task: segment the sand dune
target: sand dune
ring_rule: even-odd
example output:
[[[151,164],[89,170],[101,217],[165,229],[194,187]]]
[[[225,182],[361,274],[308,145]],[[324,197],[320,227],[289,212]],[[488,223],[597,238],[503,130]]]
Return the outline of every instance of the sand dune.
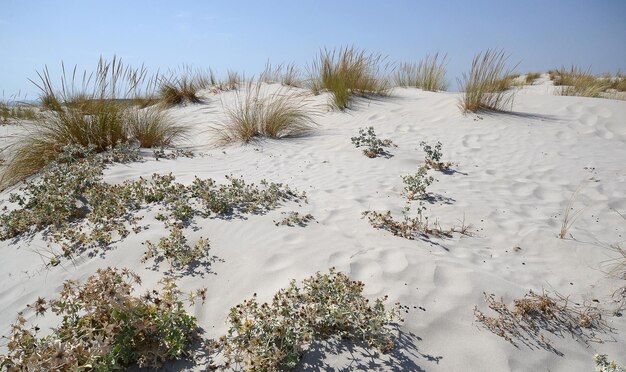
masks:
[[[473,306],[490,315],[482,292],[503,296],[507,304],[531,290],[541,292],[542,288],[568,296],[576,302],[596,300],[608,308],[611,294],[624,282],[607,276],[606,262],[616,254],[607,247],[625,241],[626,223],[615,211],[626,212],[626,101],[552,95],[552,84],[545,78],[520,90],[511,113],[462,114],[458,107],[459,93],[435,93],[412,89],[395,88],[390,97],[358,101],[353,110],[345,112],[329,111],[324,94],[311,98],[310,104],[316,111],[317,128],[310,136],[277,140],[257,140],[247,145],[213,146],[209,127],[223,119],[222,105],[235,97],[233,91],[216,95],[206,92],[205,103],[170,109],[171,117],[195,131],[186,147],[200,155],[190,158],[154,160],[147,150],[144,162],[113,166],[105,170],[105,181],[114,183],[171,172],[180,183],[190,184],[195,177],[223,180],[229,173],[255,183],[262,179],[284,183],[308,194],[308,204],[291,202],[264,215],[252,215],[240,220],[195,219],[197,229],[185,231],[192,242],[202,236],[211,240],[211,254],[217,257],[206,274],[180,278],[182,289],[208,287],[208,302],[190,309],[211,338],[225,333],[227,310],[255,293],[264,302],[292,279],[300,280],[332,266],[365,284],[365,296],[374,298],[388,294],[390,305],[397,301],[407,306],[396,350],[388,355],[373,355],[358,347],[352,350],[335,345],[312,345],[299,370],[534,371],[593,370],[593,355],[600,352],[626,364],[626,318],[606,315],[604,319],[615,331],[598,335],[605,343],[576,341],[568,334],[550,337],[554,351],[533,345],[516,347],[484,328],[474,317]],[[142,242],[166,236],[166,232],[151,210],[140,224],[151,227],[114,244],[113,249],[91,257],[86,254],[48,269],[43,267],[47,246],[41,235],[1,242],[0,333],[7,334],[17,312],[40,296],[49,297],[58,292],[64,279],[84,279],[98,268],[111,266],[131,268],[142,276],[145,289],[156,285],[166,267],[155,270],[140,262],[143,253]],[[429,171],[437,181],[430,186],[426,215],[446,227],[472,224],[472,236],[456,234],[449,238],[404,239],[374,228],[361,215],[365,210],[389,211],[399,218],[405,203],[401,176],[413,173],[424,161],[420,141],[443,143],[444,160],[454,163],[450,172]],[[349,142],[360,128],[373,126],[379,138],[390,138],[397,147],[388,149],[392,157],[367,158]],[[575,208],[586,208],[564,239],[558,237],[563,212],[573,192],[582,184]],[[316,220],[305,227],[275,226],[273,221],[289,210],[312,214]],[[30,318],[45,328],[52,320]],[[1,205],[7,205],[8,191],[0,194]],[[11,132],[3,127],[2,136]]]

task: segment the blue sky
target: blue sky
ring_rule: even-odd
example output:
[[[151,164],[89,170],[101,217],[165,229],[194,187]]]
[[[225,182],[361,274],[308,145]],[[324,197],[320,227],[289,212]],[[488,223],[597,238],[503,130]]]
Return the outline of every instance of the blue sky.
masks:
[[[60,63],[93,71],[99,57],[121,56],[125,63],[137,66],[144,64],[152,71],[176,68],[184,64],[205,68],[210,67],[223,75],[228,68],[251,75],[260,73],[268,59],[275,63],[294,62],[302,66],[311,62],[320,49],[351,45],[388,56],[390,61],[416,61],[437,51],[449,54],[448,79],[454,88],[456,78],[468,69],[474,54],[487,48],[504,48],[513,63],[520,62],[517,72],[542,71],[562,66],[591,67],[595,73],[626,71],[626,0],[613,0],[439,1],[382,0],[238,1],[175,1],[109,0],[105,1],[73,0],[58,1],[0,0],[0,43],[3,52],[0,61],[0,89],[6,98],[19,92],[28,99],[36,98],[38,92],[27,78],[35,79],[37,71],[48,65],[53,75],[60,70]]]

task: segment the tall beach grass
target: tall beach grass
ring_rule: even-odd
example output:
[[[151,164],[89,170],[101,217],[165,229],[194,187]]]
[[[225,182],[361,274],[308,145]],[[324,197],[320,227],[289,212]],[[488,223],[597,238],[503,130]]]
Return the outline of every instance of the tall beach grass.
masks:
[[[447,54],[440,59],[439,52],[431,56],[427,56],[418,63],[403,63],[399,65],[394,74],[394,81],[397,86],[406,87],[416,87],[424,90],[433,91],[445,91],[448,85],[446,79]]]
[[[584,70],[572,65],[569,69],[563,67],[558,70],[552,71],[551,76],[554,85],[561,86],[559,94],[565,96],[599,97],[604,92],[612,87],[612,82],[610,78],[598,78],[592,74],[590,69]]]
[[[234,142],[249,142],[256,137],[278,138],[299,136],[309,133],[316,126],[312,117],[313,113],[307,106],[307,96],[287,88],[281,88],[271,91],[260,82],[248,82],[244,88],[236,92],[235,101],[229,104],[223,102],[226,120],[212,129],[217,133],[219,145]]]
[[[133,105],[133,99],[141,91],[147,75],[144,68],[135,69],[124,65],[120,59],[115,57],[110,61],[100,59],[96,71],[92,73],[79,73],[76,68],[70,71],[62,64],[60,84],[54,83],[47,67],[38,74],[39,80],[33,82],[39,89],[42,103],[48,110],[43,112],[34,124],[23,124],[24,132],[13,145],[3,150],[8,161],[7,166],[0,178],[0,188],[13,184],[37,172],[56,158],[66,145],[76,145],[91,147],[100,152],[108,150],[119,144],[136,141],[145,146],[164,146],[184,137],[185,129],[171,122],[163,111],[155,107],[142,110]]]
[[[379,54],[370,53],[351,47],[341,47],[343,48],[330,50],[326,49],[321,50],[309,69],[310,77],[310,89],[315,95],[327,90],[331,95],[331,105],[340,110],[348,109],[354,96],[364,97],[371,96],[384,96],[389,93],[390,85],[384,75],[389,66],[386,62],[386,58]]]
[[[480,110],[503,111],[510,111],[512,108],[515,90],[510,89],[512,84],[512,69],[507,67],[507,63],[508,57],[503,50],[491,49],[487,49],[486,51],[478,53],[473,59],[469,74],[464,73],[462,78],[458,81],[460,89],[463,92],[461,100],[461,109],[466,112],[476,112]]]

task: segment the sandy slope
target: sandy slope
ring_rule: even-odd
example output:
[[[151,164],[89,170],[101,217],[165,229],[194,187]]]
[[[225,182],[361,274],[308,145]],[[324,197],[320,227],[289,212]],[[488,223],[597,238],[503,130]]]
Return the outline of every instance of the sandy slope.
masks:
[[[203,235],[211,239],[212,253],[218,258],[207,275],[181,278],[182,288],[208,287],[208,303],[191,309],[210,336],[218,336],[226,331],[224,321],[229,308],[256,293],[264,301],[293,278],[300,280],[332,266],[366,283],[365,294],[371,298],[390,294],[389,304],[398,301],[410,308],[401,327],[399,346],[391,355],[373,357],[359,348],[349,351],[318,344],[301,365],[303,370],[356,369],[451,371],[565,371],[593,369],[592,355],[603,352],[626,364],[626,317],[605,317],[616,332],[600,335],[611,342],[584,344],[567,335],[550,337],[557,352],[523,346],[517,348],[480,326],[474,319],[473,305],[491,315],[483,301],[483,291],[503,297],[508,304],[528,291],[555,290],[577,301],[596,299],[607,305],[612,292],[625,282],[606,277],[606,260],[614,256],[607,246],[625,241],[626,222],[611,209],[626,212],[626,101],[553,96],[550,83],[540,81],[538,85],[523,88],[516,98],[513,114],[462,115],[458,107],[458,93],[433,93],[410,89],[396,89],[388,99],[358,101],[355,109],[346,113],[327,111],[325,95],[312,98],[311,105],[318,109],[318,130],[308,138],[263,140],[244,146],[236,145],[217,149],[208,145],[213,135],[205,130],[222,118],[220,99],[228,103],[234,93],[207,96],[207,103],[172,109],[171,116],[197,130],[188,146],[204,156],[157,161],[149,157],[142,163],[115,166],[105,171],[105,179],[111,183],[171,171],[179,182],[190,183],[194,176],[222,180],[225,174],[242,175],[247,181],[267,180],[286,183],[308,194],[308,204],[289,203],[263,216],[249,216],[244,220],[196,220],[198,231],[187,230],[191,241]],[[101,256],[80,258],[49,270],[42,269],[41,253],[47,249],[40,236],[27,240],[0,242],[0,332],[6,335],[16,313],[39,296],[53,296],[66,278],[84,279],[101,266],[130,267],[144,278],[144,287],[152,287],[162,275],[139,261],[143,253],[141,241],[156,240],[167,233],[150,212],[143,222],[152,228],[132,235]],[[448,239],[406,240],[370,226],[360,213],[367,210],[390,210],[398,217],[404,205],[401,176],[414,172],[424,159],[419,141],[433,142],[442,141],[445,160],[458,163],[449,174],[432,172],[438,181],[428,189],[438,200],[428,204],[428,214],[444,226],[459,225],[462,219],[473,225],[474,237],[458,236]],[[388,138],[398,145],[391,158],[368,159],[350,143],[350,138],[365,126],[373,126],[380,138]],[[574,190],[585,181],[576,208],[587,208],[564,241],[557,238],[563,210]],[[306,227],[276,227],[273,222],[285,211],[311,213],[317,221]]]

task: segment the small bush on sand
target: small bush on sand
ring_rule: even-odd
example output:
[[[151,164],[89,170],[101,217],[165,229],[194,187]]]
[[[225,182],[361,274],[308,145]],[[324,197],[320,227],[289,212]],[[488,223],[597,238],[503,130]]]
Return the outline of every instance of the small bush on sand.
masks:
[[[306,106],[307,100],[306,96],[290,89],[280,89],[274,92],[264,89],[262,84],[249,82],[243,92],[238,92],[234,104],[223,106],[227,117],[225,121],[214,128],[218,138],[218,143],[223,144],[239,141],[247,143],[256,137],[279,138],[299,136],[304,135],[312,131],[315,125],[311,112]]]
[[[463,78],[459,80],[459,85],[463,94],[461,100],[461,107],[464,112],[475,112],[481,110],[506,111],[511,110],[515,91],[509,89],[512,80],[507,78],[511,74],[511,70],[506,68],[507,57],[502,50],[491,50],[489,49],[478,54],[473,58],[471,69],[469,74],[463,74]]]
[[[425,153],[426,154],[425,161],[425,167],[428,169],[433,169],[441,171],[450,169],[453,163],[447,162],[441,162],[443,155],[441,151],[442,146],[441,142],[437,142],[434,147],[421,140],[420,145]]]
[[[404,188],[404,192],[406,196],[409,200],[422,199],[426,198],[428,194],[426,188],[431,185],[434,180],[433,176],[428,176],[427,173],[428,168],[425,166],[420,166],[415,174],[411,175],[402,176],[402,179],[405,186]]]
[[[385,70],[387,66],[381,66],[384,62],[385,58],[378,54],[368,54],[362,50],[358,50],[353,47],[344,47],[337,50],[322,50],[310,69],[311,78],[310,87],[315,95],[325,90],[332,94],[332,106],[340,110],[348,109],[353,96],[367,97],[373,95],[383,96],[387,95],[390,87],[388,82],[382,76],[381,70]]]
[[[397,69],[394,74],[394,81],[397,86],[406,87],[416,87],[424,90],[433,91],[445,91],[447,87],[447,83],[445,78],[447,61],[447,56],[445,55],[439,61],[439,52],[432,56],[428,56],[417,64],[413,63],[402,63]]]
[[[159,92],[158,97],[162,105],[166,107],[170,107],[186,103],[200,103],[202,101],[198,95],[199,90],[210,87],[209,83],[200,76],[194,75],[188,71],[186,72],[182,72],[179,76],[174,75],[167,77],[161,77],[159,84]]]
[[[626,365],[618,365],[618,363],[614,361],[609,361],[607,355],[603,354],[601,355],[597,354],[594,356],[594,360],[596,367],[596,372],[626,372]]]
[[[231,309],[228,317],[229,329],[227,335],[221,338],[219,343],[227,364],[234,367],[243,365],[247,370],[272,371],[293,369],[298,363],[304,352],[304,347],[314,342],[334,338],[365,344],[382,352],[389,352],[394,346],[394,336],[390,327],[392,322],[400,318],[397,306],[389,311],[385,309],[384,302],[387,297],[376,300],[372,303],[362,295],[364,284],[350,279],[344,274],[331,269],[329,273],[323,275],[319,273],[305,280],[298,286],[293,280],[288,287],[281,290],[274,296],[271,303],[258,304],[256,295]]]
[[[550,350],[554,350],[549,339],[545,337],[544,331],[559,336],[564,332],[569,332],[577,339],[584,342],[596,340],[596,332],[606,330],[608,326],[602,319],[600,310],[595,306],[588,304],[580,305],[557,293],[545,293],[539,294],[529,291],[523,298],[515,299],[513,309],[509,308],[502,299],[497,300],[493,294],[487,295],[485,292],[485,300],[489,308],[497,313],[498,317],[489,317],[485,315],[475,307],[474,314],[476,319],[491,331],[514,345],[521,342],[529,346],[537,346]]]
[[[351,142],[358,148],[360,147],[364,147],[363,152],[366,156],[370,158],[374,158],[380,155],[385,156],[390,156],[384,148],[386,147],[395,146],[392,141],[388,139],[380,140],[376,135],[373,127],[368,127],[367,131],[363,128],[359,128],[359,136],[351,138]]]
[[[187,243],[187,239],[184,235],[182,229],[178,227],[174,227],[171,231],[169,237],[161,238],[157,245],[149,241],[146,242],[147,250],[144,256],[144,262],[150,259],[154,259],[158,261],[165,259],[168,261],[171,267],[177,270],[181,270],[190,265],[208,258],[208,253],[210,246],[208,239],[201,238],[192,247]]]
[[[37,326],[25,327],[26,319],[20,314],[17,321],[12,327],[7,347],[8,353],[0,357],[1,366],[10,370],[55,371],[74,371],[79,370],[110,371],[122,369],[136,364],[141,367],[158,368],[166,361],[184,358],[189,354],[190,345],[198,339],[199,333],[195,318],[185,312],[180,292],[171,279],[163,280],[163,289],[149,292],[144,296],[138,297],[133,295],[133,286],[141,283],[141,279],[131,271],[108,268],[99,270],[82,284],[75,281],[65,281],[59,298],[51,300],[39,298],[29,309],[39,315],[51,312],[61,318],[61,324],[53,329],[50,335],[41,337]]]

